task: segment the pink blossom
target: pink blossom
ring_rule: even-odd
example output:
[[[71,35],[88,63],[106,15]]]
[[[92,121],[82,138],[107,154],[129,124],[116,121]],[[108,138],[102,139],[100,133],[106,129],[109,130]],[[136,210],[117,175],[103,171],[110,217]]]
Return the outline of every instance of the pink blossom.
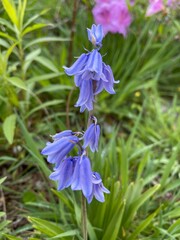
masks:
[[[129,2],[131,6],[134,6],[135,2],[135,0],[130,0]]]
[[[97,24],[101,24],[103,26],[103,30],[106,35],[107,32],[118,33],[119,33],[125,36],[126,36],[128,28],[131,23],[132,19],[130,14],[125,0],[114,0],[110,1],[106,0],[98,0],[98,2],[94,8],[93,9],[93,13],[95,21]]]
[[[167,0],[167,6],[175,8],[179,6],[177,5],[180,5],[180,0]]]
[[[164,9],[163,0],[149,0],[149,4],[148,8],[146,12],[146,16],[150,16],[157,13],[158,12],[162,11]]]

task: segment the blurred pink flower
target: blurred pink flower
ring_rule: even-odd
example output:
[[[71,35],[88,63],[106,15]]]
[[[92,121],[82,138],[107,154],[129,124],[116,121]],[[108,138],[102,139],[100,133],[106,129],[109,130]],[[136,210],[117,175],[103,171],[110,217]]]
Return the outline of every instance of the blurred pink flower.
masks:
[[[128,28],[131,23],[132,19],[130,14],[125,0],[100,0],[96,1],[97,3],[93,9],[93,13],[95,21],[97,24],[101,24],[103,26],[103,30],[106,35],[107,32],[118,33],[123,34],[123,36],[126,36]]]
[[[96,3],[103,3],[112,1],[114,0],[95,0]]]
[[[164,8],[163,0],[149,0],[149,4],[148,8],[146,12],[146,16],[150,16],[157,13],[158,12],[162,11]]]
[[[135,2],[135,0],[130,0],[129,2],[131,6],[134,6]]]
[[[167,0],[167,4],[169,7],[173,7],[174,8],[178,7],[179,4],[180,6],[180,0]]]

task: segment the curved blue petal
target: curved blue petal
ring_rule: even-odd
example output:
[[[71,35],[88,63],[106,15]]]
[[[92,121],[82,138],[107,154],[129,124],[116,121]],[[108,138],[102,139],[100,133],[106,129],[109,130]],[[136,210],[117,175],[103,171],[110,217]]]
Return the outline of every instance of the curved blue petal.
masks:
[[[74,76],[74,82],[77,87],[80,87],[82,83],[83,79],[82,80],[82,75],[80,74],[78,74]]]
[[[96,89],[94,93],[94,95],[96,95],[100,93],[101,91],[102,93],[103,87],[104,89],[103,82],[100,78],[100,80],[96,82]]]
[[[96,172],[93,172],[92,175],[92,183],[94,184],[98,184],[102,182],[102,180],[100,174]]]
[[[94,30],[95,34],[97,41],[98,46],[101,42],[104,36],[102,25],[97,25],[95,32]]]
[[[41,152],[41,154],[46,155],[54,154],[55,153],[59,151],[59,149],[64,148],[66,145],[67,144],[65,140],[64,142],[64,139],[60,139],[52,143],[47,145]]]
[[[87,108],[89,111],[93,109],[93,103],[94,99],[93,90],[92,81],[90,80],[84,80],[81,85],[80,90],[80,94],[78,100],[75,105],[75,107],[81,107],[80,111],[82,112],[83,111]]]
[[[110,192],[107,188],[106,189],[102,183],[101,185],[101,190],[106,193],[109,194]]]
[[[90,161],[88,157],[84,155],[84,156],[80,157],[83,159],[81,159],[80,168],[80,182],[82,189],[82,191],[85,197],[87,197],[91,195],[92,193],[93,188],[92,179],[92,173]]]
[[[97,51],[99,50],[94,49],[91,53],[90,51],[90,55],[87,62],[85,67],[84,70],[88,70],[92,72],[95,72],[99,74],[99,77],[102,73],[102,66],[103,68],[102,64],[103,66],[102,58],[101,54]]]
[[[68,137],[73,135],[73,132],[70,130],[66,130],[59,133],[56,133],[56,134],[52,136],[53,140],[58,140],[63,137]]]
[[[61,175],[58,181],[59,181],[58,185],[58,189],[59,191],[70,186],[72,182],[72,177],[74,169],[74,165],[73,160],[70,159],[72,158],[68,158],[63,161],[64,165],[60,167],[62,167],[61,174]]]
[[[103,72],[105,76],[108,81],[109,82],[105,81],[102,82],[105,90],[111,94],[115,94],[115,92],[113,88],[114,83],[114,79],[113,76],[109,70],[109,69],[103,62]]]
[[[98,125],[96,125],[95,132],[95,150],[98,151],[98,147],[100,132],[100,126]]]
[[[65,149],[68,145],[72,147],[73,148],[74,146],[79,140],[77,136],[71,136],[69,137],[64,137],[58,140],[57,140],[52,143],[47,145],[41,152],[41,154],[46,155],[50,155],[55,153],[58,152],[62,151],[62,149]]]
[[[73,190],[81,190],[80,174],[80,159],[78,158],[76,162],[74,172],[72,177],[72,181],[71,188]]]
[[[70,76],[77,74],[82,70],[86,63],[88,59],[89,55],[90,54],[87,54],[83,53],[74,63],[71,67],[68,67],[70,68],[64,66],[63,68],[64,68],[66,74]]]
[[[83,146],[85,149],[88,145],[89,146],[92,152],[97,151],[98,151],[98,144],[100,132],[100,126],[96,124],[92,123],[88,128],[84,134],[84,142]]]
[[[94,185],[94,196],[98,201],[103,202],[105,201],[103,191],[102,193],[101,189],[99,185]]]
[[[88,146],[91,139],[94,133],[93,131],[94,127],[94,124],[92,123],[85,132],[84,135],[84,141],[83,148],[86,148]]]

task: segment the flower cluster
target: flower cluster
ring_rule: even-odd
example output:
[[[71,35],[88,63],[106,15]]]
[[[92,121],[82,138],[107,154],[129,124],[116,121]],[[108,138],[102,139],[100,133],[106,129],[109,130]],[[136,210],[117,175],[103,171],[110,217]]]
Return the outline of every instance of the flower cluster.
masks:
[[[90,203],[94,196],[99,202],[104,202],[104,196],[103,192],[108,193],[110,191],[103,186],[102,180],[98,172],[93,172],[91,168],[91,164],[85,149],[88,145],[92,151],[98,151],[98,143],[100,131],[100,127],[97,123],[97,120],[96,122],[91,124],[84,134],[79,132],[72,132],[71,130],[67,130],[56,134],[52,136],[53,142],[48,142],[46,146],[41,153],[48,156],[46,160],[50,163],[55,164],[54,171],[50,176],[50,179],[58,182],[58,189],[59,191],[69,187],[70,185],[72,190],[82,190],[83,194],[87,199],[88,203]],[[68,156],[71,151],[76,145],[79,151],[77,156]],[[81,147],[80,142],[83,138],[85,144]],[[92,120],[97,118],[91,117]]]
[[[95,22],[102,25],[105,34],[109,32],[122,34],[123,36],[127,36],[128,29],[133,19],[129,10],[127,3],[129,3],[130,8],[132,8],[135,4],[135,0],[128,0],[130,1],[122,0],[95,0],[96,3],[92,11],[94,18]],[[167,8],[176,8],[180,5],[180,1],[178,0],[165,0],[167,1],[159,0],[149,0],[149,4],[146,11],[146,16],[148,17],[153,15],[159,12],[163,11]]]
[[[111,94],[115,93],[113,86],[118,82],[114,80],[113,74],[111,68],[102,61],[102,57],[99,51],[102,46],[102,40],[104,36],[102,26],[100,25],[92,25],[92,29],[87,29],[88,37],[89,41],[93,44],[94,48],[91,52],[83,53],[75,62],[71,67],[64,67],[66,74],[70,76],[74,76],[74,80],[75,84],[80,90],[79,98],[76,103],[75,107],[80,107],[80,111],[82,112],[86,109],[90,112],[89,115],[88,128],[84,133],[80,132],[72,132],[70,129],[56,134],[52,137],[53,142],[48,142],[46,146],[41,152],[43,155],[47,155],[47,161],[55,165],[54,168],[54,172],[50,175],[50,179],[58,182],[58,189],[59,191],[69,187],[73,190],[81,190],[89,204],[94,196],[99,202],[104,202],[104,193],[109,193],[109,190],[104,187],[99,173],[92,171],[90,159],[88,157],[86,148],[89,147],[92,152],[98,151],[98,145],[100,133],[100,127],[95,116],[92,116],[93,104],[95,100],[95,96],[104,89]],[[76,146],[78,150],[75,156],[70,155],[71,151]],[[83,144],[80,143],[83,139]]]
[[[171,7],[172,8],[176,8],[180,7],[180,1],[178,0],[167,0],[167,6]]]
[[[109,65],[107,65],[102,61],[102,57],[99,50],[102,45],[101,41],[102,41],[104,35],[102,29],[102,25],[95,26],[94,24],[91,29],[87,29],[88,33],[88,37],[89,39],[95,47],[92,51],[87,53],[83,53],[75,62],[71,67],[64,67],[66,74],[70,76],[74,76],[74,80],[75,84],[80,90],[80,94],[75,106],[80,108],[81,113],[86,109],[89,111],[93,110],[93,102],[95,102],[95,96],[101,92],[104,88],[109,94],[115,94],[113,87],[114,83],[118,83],[114,79],[112,71]]]
[[[180,1],[178,0],[167,0],[166,2],[162,0],[149,0],[149,5],[146,12],[146,16],[151,16],[161,11],[163,11],[167,8],[165,7],[174,8],[178,8],[176,7],[180,6]]]
[[[149,5],[146,12],[146,16],[150,16],[159,12],[163,10],[164,8],[163,0],[149,0]]]
[[[131,15],[129,12],[128,7],[126,3],[126,0],[96,0],[96,4],[92,11],[94,16],[95,22],[98,24],[102,24],[105,35],[107,32],[118,33],[122,34],[124,36],[128,35],[127,34],[128,27],[130,26],[132,19]]]

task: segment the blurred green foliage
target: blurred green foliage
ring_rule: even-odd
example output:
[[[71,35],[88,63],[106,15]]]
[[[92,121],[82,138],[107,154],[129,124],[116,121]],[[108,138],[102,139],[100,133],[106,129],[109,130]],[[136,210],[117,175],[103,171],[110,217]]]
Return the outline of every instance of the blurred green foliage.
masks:
[[[103,92],[98,96],[95,108],[95,114],[98,118],[103,132],[101,136],[100,149],[95,155],[90,155],[94,169],[101,173],[104,184],[111,192],[106,198],[105,204],[100,203],[95,200],[88,207],[88,235],[91,240],[107,240],[124,239],[128,240],[145,239],[179,239],[180,235],[179,172],[180,147],[179,143],[180,127],[180,88],[179,84],[180,74],[179,62],[180,38],[179,32],[180,28],[178,10],[168,10],[165,15],[160,13],[149,18],[144,18],[145,6],[144,1],[137,1],[139,5],[131,9],[134,17],[127,39],[117,35],[108,34],[103,41],[103,47],[101,51],[104,61],[112,67],[115,77],[121,81],[115,87],[116,93],[113,97]],[[48,178],[50,171],[48,165],[39,152],[51,135],[67,128],[68,122],[73,130],[84,130],[86,125],[85,121],[88,116],[79,114],[79,110],[73,107],[79,93],[74,87],[73,79],[66,76],[63,72],[62,66],[72,64],[73,56],[77,57],[86,49],[91,50],[91,46],[87,39],[86,28],[91,26],[93,22],[92,13],[93,1],[78,1],[75,22],[71,19],[74,8],[74,1],[56,0],[47,1],[25,0],[1,0],[0,7],[0,155],[0,164],[3,176],[7,176],[1,187],[1,198],[4,205],[3,210],[0,214],[0,239],[8,239],[12,240],[27,239],[33,240],[44,239],[82,239],[81,224],[80,193],[67,190],[60,192],[56,191],[56,186]]]

